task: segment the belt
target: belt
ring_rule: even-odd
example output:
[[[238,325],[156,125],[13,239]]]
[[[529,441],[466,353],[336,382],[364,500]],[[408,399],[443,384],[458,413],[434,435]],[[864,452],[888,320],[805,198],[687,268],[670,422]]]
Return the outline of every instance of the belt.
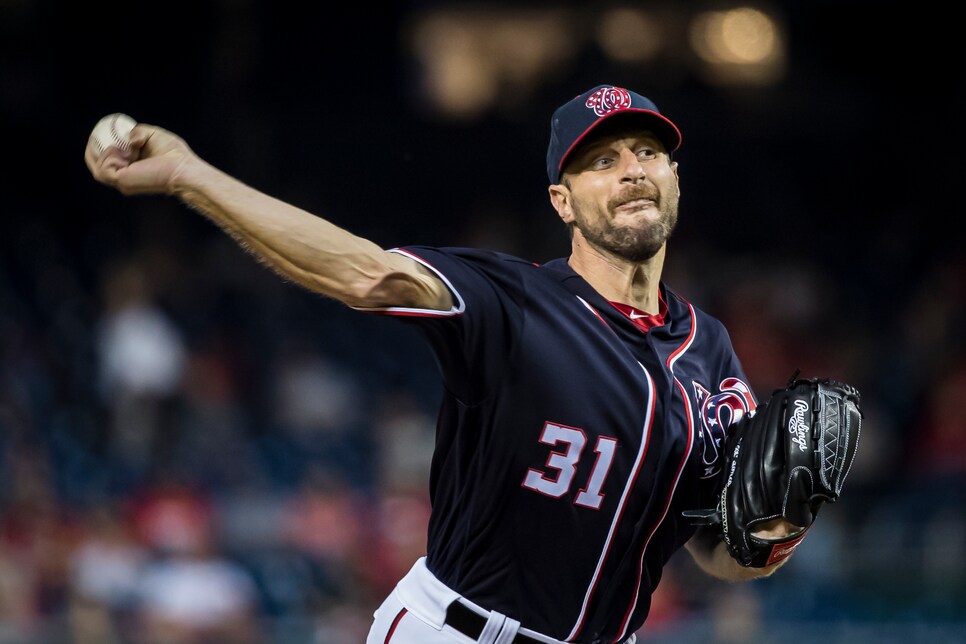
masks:
[[[481,635],[488,619],[473,611],[457,600],[451,603],[447,609],[445,623],[465,635],[475,640]],[[511,644],[542,644],[539,640],[517,632]]]

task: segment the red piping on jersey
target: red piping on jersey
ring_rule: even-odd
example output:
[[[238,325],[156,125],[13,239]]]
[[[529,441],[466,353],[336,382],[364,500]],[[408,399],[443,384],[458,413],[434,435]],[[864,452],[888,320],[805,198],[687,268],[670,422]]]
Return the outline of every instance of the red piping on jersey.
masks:
[[[669,510],[674,493],[682,475],[685,465],[689,458],[694,441],[694,429],[691,406],[686,390],[676,377],[675,382],[681,392],[684,403],[688,427],[688,439],[687,446],[672,483],[660,518],[646,539],[642,548],[638,569],[638,578],[633,598],[624,617],[619,634],[614,644],[621,641],[625,636],[628,623],[636,608],[639,596],[641,579],[643,574],[644,558],[647,547],[651,539],[665,519]]]
[[[648,388],[648,405],[644,427],[645,435],[637,457],[633,471],[626,485],[620,501],[619,508],[611,525],[603,551],[597,565],[594,576],[585,596],[577,623],[567,637],[568,641],[578,636],[585,624],[587,608],[599,582],[599,577],[612,545],[612,538],[623,516],[627,499],[642,468],[648,450],[654,417],[655,405],[654,385],[653,380],[647,370],[642,364],[638,363],[644,372]]]
[[[401,620],[407,612],[407,608],[402,608],[393,621],[388,632],[384,641],[384,644],[389,644],[392,637],[397,627]]]
[[[604,324],[608,329],[612,330],[610,326],[606,321],[595,308],[584,300],[577,294],[577,299],[596,316],[598,320]]]
[[[685,465],[689,457],[694,441],[694,428],[692,412],[689,399],[686,390],[676,377],[675,382],[681,393],[685,408],[685,413],[688,425],[688,441],[684,456],[678,467],[660,518],[657,522],[645,541],[641,551],[638,569],[638,577],[632,600],[622,622],[618,637],[614,642],[619,642],[625,635],[629,621],[638,603],[646,549],[651,539],[665,519]],[[668,368],[673,372],[673,363],[686,352],[693,342],[696,332],[696,317],[694,309],[689,303],[685,302],[688,306],[691,319],[691,329],[688,337],[683,344],[670,355],[667,361]]]
[[[680,347],[670,354],[666,364],[673,375],[673,363],[691,346],[696,334],[696,316],[695,311],[692,305],[686,301],[682,300],[688,307],[691,319],[691,329],[688,337]]]

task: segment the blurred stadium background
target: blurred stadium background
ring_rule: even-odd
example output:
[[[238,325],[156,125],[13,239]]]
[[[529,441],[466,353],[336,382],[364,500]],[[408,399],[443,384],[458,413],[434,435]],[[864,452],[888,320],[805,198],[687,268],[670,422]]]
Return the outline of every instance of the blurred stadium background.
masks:
[[[966,266],[962,230],[964,49],[957,19],[939,3],[793,2],[409,2],[343,7],[259,0],[123,3],[0,0],[0,127],[5,148],[0,235],[0,642],[361,643],[373,609],[425,547],[426,483],[439,381],[429,349],[395,322],[358,314],[278,280],[203,218],[164,198],[126,199],[91,181],[81,157],[89,130],[99,117],[118,110],[177,131],[199,154],[243,180],[383,244],[480,245],[542,261],[567,253],[567,238],[546,200],[544,162],[550,112],[559,103],[600,81],[625,85],[652,97],[681,127],[682,220],[669,251],[665,281],[726,323],[759,397],[785,381],[794,369],[837,377],[860,387],[867,416],[860,455],[840,503],[827,509],[788,566],[771,579],[740,586],[715,582],[697,572],[685,554],[671,561],[640,642],[966,642]]]

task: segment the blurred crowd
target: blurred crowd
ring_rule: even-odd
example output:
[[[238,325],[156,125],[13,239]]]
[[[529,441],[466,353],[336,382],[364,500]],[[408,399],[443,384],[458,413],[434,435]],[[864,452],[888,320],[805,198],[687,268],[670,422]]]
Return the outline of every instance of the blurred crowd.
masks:
[[[355,644],[364,641],[373,610],[425,548],[428,482],[439,382],[433,358],[419,337],[397,321],[361,314],[284,282],[204,221],[170,201],[125,201],[129,229],[95,221],[70,240],[52,222],[25,212],[0,245],[0,642],[163,643],[301,642]],[[966,422],[959,406],[966,398],[966,257],[935,257],[910,272],[899,241],[883,233],[880,263],[866,274],[817,259],[709,249],[687,239],[672,242],[665,279],[673,288],[724,321],[759,398],[786,381],[794,370],[851,381],[862,391],[865,416],[860,453],[839,503],[826,509],[790,564],[772,578],[746,585],[722,584],[702,576],[684,554],[674,558],[659,589],[641,641],[754,641],[799,622],[825,623],[824,642],[861,635],[861,624],[891,623],[889,633],[900,638],[962,619],[966,594]],[[527,252],[524,240],[497,236],[481,240],[470,230],[456,243],[496,245],[496,250]]]

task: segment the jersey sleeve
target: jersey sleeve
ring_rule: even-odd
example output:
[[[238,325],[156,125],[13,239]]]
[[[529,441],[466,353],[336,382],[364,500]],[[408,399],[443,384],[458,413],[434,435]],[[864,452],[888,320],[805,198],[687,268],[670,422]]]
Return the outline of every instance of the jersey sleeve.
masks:
[[[520,268],[527,262],[501,253],[467,248],[441,248],[421,246],[408,246],[390,250],[417,261],[436,275],[449,289],[454,302],[449,311],[396,307],[364,310],[368,312],[393,317],[415,328],[426,338],[434,353],[446,388],[462,402],[472,404],[485,398],[502,376],[514,353],[523,323],[524,296]]]

